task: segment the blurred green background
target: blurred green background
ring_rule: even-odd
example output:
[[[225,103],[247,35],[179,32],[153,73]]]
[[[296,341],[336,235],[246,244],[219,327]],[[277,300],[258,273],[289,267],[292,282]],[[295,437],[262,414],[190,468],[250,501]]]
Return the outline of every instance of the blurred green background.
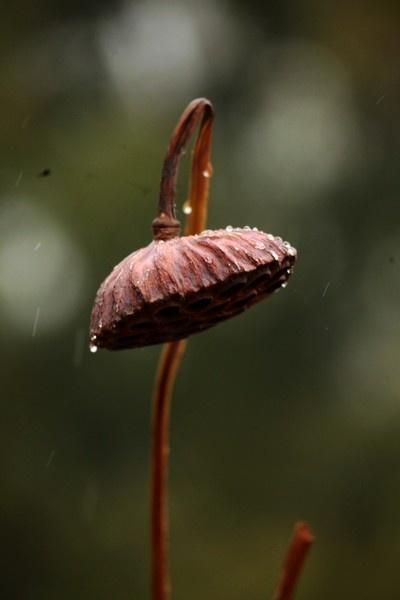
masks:
[[[271,596],[294,521],[300,517],[311,524],[317,538],[301,581],[297,600],[352,598],[393,600],[400,597],[400,305],[400,6],[398,1],[322,2],[303,0],[274,3],[232,0],[112,2],[23,1],[3,5],[0,27],[1,126],[0,197],[1,490],[0,511],[1,598],[43,600],[148,598],[148,462],[150,399],[159,348],[91,354],[88,349],[88,328],[91,306],[97,287],[116,262],[150,240],[150,223],[155,214],[161,166],[169,136],[181,111],[193,97],[208,96],[216,108],[209,228],[250,225],[289,239],[299,251],[298,265],[287,289],[244,314],[190,340],[176,387],[172,412],[171,521],[171,563],[174,599],[257,599]],[[189,152],[182,167],[178,188],[180,204],[185,196]]]

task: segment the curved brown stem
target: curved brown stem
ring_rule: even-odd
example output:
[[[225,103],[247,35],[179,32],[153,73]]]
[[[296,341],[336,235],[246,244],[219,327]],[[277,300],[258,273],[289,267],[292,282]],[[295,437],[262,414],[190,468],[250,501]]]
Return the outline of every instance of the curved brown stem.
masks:
[[[168,600],[170,593],[167,553],[168,525],[167,496],[168,462],[169,448],[168,444],[170,405],[175,376],[186,344],[185,339],[164,344],[161,354],[155,384],[152,403],[151,491],[151,559],[152,600]],[[191,177],[187,204],[192,208],[185,230],[186,235],[198,233],[204,229],[206,220],[209,182],[211,171],[210,157],[213,110],[209,100],[201,99],[192,102],[183,113],[172,135],[162,173],[159,214],[153,223],[153,227],[156,239],[168,239],[175,226],[174,200],[177,166],[181,152],[201,114],[203,115],[193,153]]]
[[[151,539],[152,567],[152,600],[166,600],[170,594],[170,587],[168,571],[167,554],[168,525],[167,500],[168,457],[169,451],[169,423],[170,403],[174,381],[181,357],[185,347],[185,340],[178,340],[164,345],[160,357],[153,398],[152,433],[151,484],[151,522],[152,526]]]
[[[201,119],[198,136],[194,150],[192,166],[192,178],[190,186],[190,202],[195,206],[194,198],[200,198],[201,194],[205,196],[205,201],[202,205],[206,205],[208,186],[207,182],[209,170],[208,166],[211,141],[211,131],[214,112],[211,104],[207,99],[201,98],[192,101],[182,114],[172,134],[164,162],[161,179],[158,214],[153,223],[153,233],[156,240],[165,240],[179,235],[180,223],[176,218],[175,209],[175,190],[179,161],[186,144],[195,127]]]

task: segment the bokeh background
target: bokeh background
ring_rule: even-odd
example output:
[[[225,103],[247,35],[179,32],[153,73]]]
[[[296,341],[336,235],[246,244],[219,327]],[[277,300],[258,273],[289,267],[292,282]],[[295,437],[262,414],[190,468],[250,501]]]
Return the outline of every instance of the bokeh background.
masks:
[[[171,520],[171,562],[174,599],[227,598],[231,600],[270,598],[293,524],[299,517],[311,523],[317,537],[297,595],[298,600],[349,598],[393,600],[400,597],[400,274],[400,6],[398,1],[321,2],[305,0],[275,2],[239,1],[23,1],[3,5],[0,26],[0,311],[1,387],[0,596],[8,600],[99,600],[148,598],[148,462],[150,399],[159,347],[117,353],[88,351],[88,323],[95,290],[116,262],[150,240],[150,224],[155,212],[161,166],[169,136],[181,111],[193,97],[208,96],[216,108],[209,227],[253,225],[290,240],[299,250],[298,266],[287,289],[242,315],[190,340],[176,387],[172,413]],[[178,189],[180,203],[184,201],[190,152],[182,166]]]

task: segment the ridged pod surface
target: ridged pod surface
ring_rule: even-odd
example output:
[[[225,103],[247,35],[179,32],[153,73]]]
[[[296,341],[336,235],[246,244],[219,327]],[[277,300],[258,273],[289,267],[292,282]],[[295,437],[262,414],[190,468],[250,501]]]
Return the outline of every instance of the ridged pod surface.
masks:
[[[146,247],[132,253],[117,265],[99,288],[92,311],[91,328],[91,348],[124,349],[174,341],[204,330],[243,311],[285,285],[290,275],[296,258],[296,251],[289,243],[251,227],[237,228],[229,227],[221,230],[205,231],[198,235],[177,237],[164,241],[153,241]]]

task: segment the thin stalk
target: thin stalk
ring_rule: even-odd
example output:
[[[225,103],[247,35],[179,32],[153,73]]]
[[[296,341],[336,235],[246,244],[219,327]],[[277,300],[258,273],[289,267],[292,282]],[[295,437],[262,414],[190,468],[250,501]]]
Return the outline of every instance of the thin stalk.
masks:
[[[314,540],[314,536],[308,526],[303,522],[299,522],[295,524],[293,535],[289,545],[279,581],[274,595],[273,600],[292,600],[306,557]]]
[[[166,600],[170,594],[170,587],[167,556],[168,524],[167,497],[168,461],[169,449],[169,423],[171,399],[174,381],[185,346],[185,339],[165,344],[164,345],[160,356],[153,398],[152,433],[151,484],[151,523],[152,527],[151,538],[152,568],[152,594],[153,600]]]
[[[185,339],[164,344],[159,361],[152,401],[151,491],[151,560],[152,600],[168,600],[170,596],[170,585],[168,565],[168,508],[167,497],[170,407],[174,381],[186,343]],[[162,173],[158,218],[153,221],[155,239],[167,239],[177,235],[178,228],[175,213],[175,188],[179,159],[186,143],[195,126],[201,118],[200,126],[193,153],[189,195],[186,205],[191,207],[185,230],[185,235],[193,235],[202,231],[206,223],[209,181],[211,170],[210,158],[213,109],[209,101],[204,98],[192,101],[182,115],[171,137]]]

